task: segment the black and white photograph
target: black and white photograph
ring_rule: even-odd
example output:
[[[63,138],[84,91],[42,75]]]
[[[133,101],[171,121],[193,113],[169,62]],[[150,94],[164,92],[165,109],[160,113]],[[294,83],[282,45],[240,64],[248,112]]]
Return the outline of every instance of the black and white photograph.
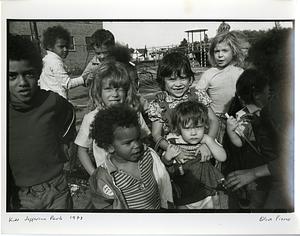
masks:
[[[255,233],[285,233],[299,233],[296,198],[295,133],[295,55],[295,13],[288,11],[279,16],[241,17],[220,16],[215,12],[209,17],[202,17],[198,8],[199,17],[187,14],[196,3],[186,3],[181,17],[148,17],[138,13],[129,17],[116,17],[113,13],[96,16],[94,10],[91,15],[62,17],[61,11],[46,18],[32,12],[28,17],[7,14],[3,19],[2,48],[2,93],[1,110],[6,122],[1,125],[5,151],[1,142],[1,164],[2,176],[1,201],[3,233],[98,234],[139,232],[144,227],[144,233],[233,233],[233,227],[241,234],[246,224]],[[46,4],[43,11],[56,8]],[[294,0],[283,6],[289,9]],[[135,224],[139,231],[130,231]],[[266,1],[277,6],[278,1]],[[68,225],[74,228],[68,232]],[[198,223],[202,230],[196,228]]]

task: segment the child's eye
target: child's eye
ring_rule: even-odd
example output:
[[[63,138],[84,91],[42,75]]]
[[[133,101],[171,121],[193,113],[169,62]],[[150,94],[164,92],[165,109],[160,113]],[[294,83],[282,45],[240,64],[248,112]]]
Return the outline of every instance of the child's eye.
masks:
[[[9,72],[9,79],[12,80],[16,79],[18,74],[17,73],[13,73]]]

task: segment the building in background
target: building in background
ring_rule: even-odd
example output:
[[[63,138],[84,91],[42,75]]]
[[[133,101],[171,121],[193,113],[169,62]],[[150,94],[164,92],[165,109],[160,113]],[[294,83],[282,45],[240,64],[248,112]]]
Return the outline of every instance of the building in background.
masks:
[[[96,30],[104,28],[102,21],[34,21],[36,27],[36,31],[34,32],[32,25],[33,25],[33,21],[28,21],[8,20],[8,27],[9,33],[21,35],[30,39],[35,39],[35,33],[38,35],[39,42],[40,40],[41,42],[43,33],[46,28],[51,27],[56,25],[60,25],[65,28],[70,32],[72,38],[69,52],[68,57],[64,60],[72,74],[72,72],[75,74],[80,73],[84,69],[86,65],[94,55],[94,52],[89,43],[90,41],[90,37]],[[45,55],[45,50],[42,48],[42,54]]]

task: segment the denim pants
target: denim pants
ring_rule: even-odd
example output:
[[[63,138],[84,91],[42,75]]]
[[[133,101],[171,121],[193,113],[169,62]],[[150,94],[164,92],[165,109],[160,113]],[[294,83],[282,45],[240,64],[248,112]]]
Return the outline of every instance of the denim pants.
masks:
[[[18,194],[19,204],[13,208],[17,209],[73,209],[73,203],[65,174],[61,173],[60,175],[49,181],[36,185],[28,187],[20,187]]]

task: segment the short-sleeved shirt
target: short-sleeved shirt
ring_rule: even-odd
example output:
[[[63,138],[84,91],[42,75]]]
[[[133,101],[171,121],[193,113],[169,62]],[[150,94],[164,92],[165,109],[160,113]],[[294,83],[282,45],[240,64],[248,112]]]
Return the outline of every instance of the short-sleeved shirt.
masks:
[[[177,98],[170,95],[166,92],[164,91],[160,92],[163,93],[165,98],[166,99],[161,99],[157,97],[151,102],[150,103],[148,109],[148,115],[149,119],[153,122],[158,121],[162,123],[163,125],[163,130],[165,135],[167,135],[170,131],[170,119],[172,110],[180,103],[188,101],[198,101],[206,106],[210,105],[212,101],[210,97],[208,96],[207,92],[203,90],[199,90],[193,87],[191,87],[186,93],[183,97]]]
[[[196,86],[198,89],[207,91],[208,94],[212,100],[211,106],[212,110],[216,113],[227,113],[232,99],[235,95],[236,87],[236,83],[240,75],[242,74],[243,70],[242,68],[230,65],[222,69],[220,69],[215,67],[211,68],[204,72]]]
[[[84,116],[82,123],[76,138],[75,140],[75,144],[82,147],[89,148],[92,146],[94,158],[95,158],[96,164],[97,167],[103,163],[105,159],[105,158],[108,154],[104,149],[98,146],[93,139],[89,137],[90,131],[90,127],[96,115],[99,110],[99,108],[95,109]],[[139,121],[141,128],[141,137],[143,138],[149,136],[151,133],[142,116],[141,113],[138,113]]]

